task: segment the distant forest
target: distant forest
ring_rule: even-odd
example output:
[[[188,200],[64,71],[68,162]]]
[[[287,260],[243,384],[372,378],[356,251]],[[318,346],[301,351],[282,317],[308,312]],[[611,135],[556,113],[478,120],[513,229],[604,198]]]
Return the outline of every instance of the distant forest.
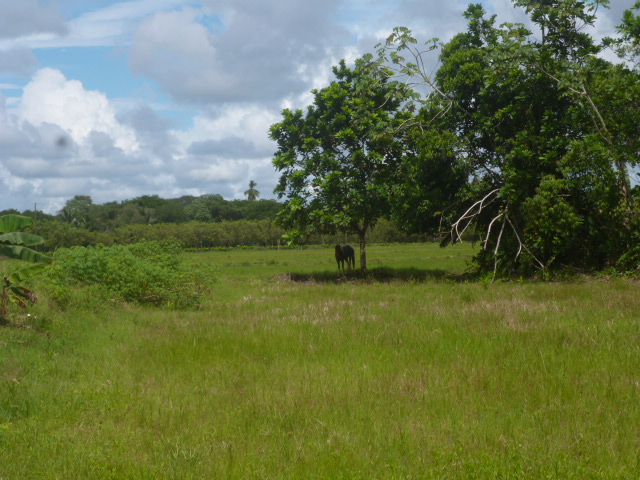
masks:
[[[89,195],[77,195],[66,202],[64,207],[55,215],[49,215],[39,211],[23,211],[23,215],[35,217],[40,220],[57,220],[92,231],[105,231],[129,225],[168,223],[186,223],[191,221],[210,222],[273,219],[283,205],[275,200],[225,200],[220,194],[208,194],[200,196],[184,196],[172,199],[164,199],[156,195],[145,195],[120,202],[113,201],[102,204],[95,204]],[[4,210],[0,214],[21,213],[15,210]]]
[[[276,224],[275,219],[283,204],[275,200],[260,199],[246,200],[225,200],[220,194],[207,194],[198,197],[188,196],[171,199],[163,199],[156,195],[146,195],[123,201],[95,204],[90,196],[78,195],[67,201],[62,209],[55,215],[33,210],[20,211],[13,209],[0,211],[0,215],[19,214],[36,219],[30,231],[46,238],[46,243],[40,248],[47,251],[76,246],[127,244],[153,240],[162,241],[173,239],[180,241],[186,248],[200,249],[225,248],[240,246],[275,246],[287,243],[282,240],[285,230]],[[424,241],[428,239],[426,235],[409,235],[402,233],[388,220],[382,219],[371,233],[371,242],[407,242]],[[356,238],[344,235],[311,235],[305,241],[311,244],[329,244],[348,241],[357,242]]]

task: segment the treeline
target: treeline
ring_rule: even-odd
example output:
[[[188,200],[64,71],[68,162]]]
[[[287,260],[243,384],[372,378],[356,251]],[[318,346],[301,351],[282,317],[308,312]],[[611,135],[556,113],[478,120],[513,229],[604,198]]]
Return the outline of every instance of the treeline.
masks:
[[[120,202],[109,202],[102,204],[95,204],[89,195],[77,195],[67,201],[62,209],[54,215],[33,211],[21,212],[24,215],[43,220],[57,220],[75,227],[97,232],[104,232],[130,225],[143,225],[169,223],[210,222],[274,219],[283,205],[275,200],[225,200],[220,194],[207,194],[200,196],[184,196],[172,199],[164,199],[156,195],[146,195]],[[15,210],[4,210],[0,214],[21,213]]]
[[[224,221],[218,222],[203,222],[193,221],[185,223],[137,224],[127,225],[106,231],[99,231],[80,228],[55,219],[40,219],[31,227],[31,231],[45,238],[46,242],[38,248],[44,251],[51,252],[61,248],[76,246],[93,246],[101,244],[108,246],[136,244],[145,241],[158,241],[177,240],[186,248],[199,250],[242,246],[263,247],[287,246],[282,236],[286,231],[275,224],[274,219]],[[427,235],[411,235],[401,232],[388,220],[382,219],[371,232],[371,241],[375,243],[420,242],[431,240]],[[305,243],[318,245],[351,242],[356,244],[358,239],[353,236],[337,235],[314,235],[307,238]]]
[[[0,215],[15,213],[35,219],[30,231],[45,238],[46,242],[38,248],[49,252],[74,246],[117,245],[135,244],[144,241],[163,241],[176,238],[185,248],[196,249],[229,248],[239,246],[254,246],[273,247],[287,244],[282,238],[286,231],[274,221],[283,204],[273,200],[225,200],[221,195],[211,194],[198,197],[186,196],[174,199],[163,199],[157,196],[146,195],[121,202],[110,202],[103,204],[94,204],[90,196],[78,195],[67,201],[64,207],[55,215],[29,210],[21,212],[14,210],[1,210]],[[377,243],[396,243],[419,242],[431,240],[428,235],[403,233],[387,219],[381,219],[371,233],[371,241]],[[350,242],[357,244],[357,237],[342,234],[332,235],[308,235],[303,242],[307,244],[328,244]]]

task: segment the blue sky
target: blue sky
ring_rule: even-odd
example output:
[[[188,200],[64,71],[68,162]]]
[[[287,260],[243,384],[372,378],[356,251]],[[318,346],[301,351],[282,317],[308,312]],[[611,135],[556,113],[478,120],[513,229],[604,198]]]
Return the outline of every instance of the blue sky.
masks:
[[[352,60],[369,51],[396,26],[408,26],[423,41],[436,37],[445,40],[466,28],[461,14],[469,2],[458,0],[131,0],[0,0],[0,208],[30,209],[34,206],[54,214],[74,195],[90,195],[96,203],[119,201],[142,195],[159,195],[164,198],[218,193],[229,199],[242,198],[250,179],[256,181],[263,198],[270,198],[278,177],[270,162],[275,148],[267,135],[268,127],[279,120],[282,108],[306,106],[310,90],[329,83],[331,67],[343,58]],[[635,0],[612,0],[612,9],[603,12],[594,34],[611,33],[625,8],[630,8]],[[513,8],[511,0],[484,0],[485,7],[502,21],[525,21],[522,11]]]

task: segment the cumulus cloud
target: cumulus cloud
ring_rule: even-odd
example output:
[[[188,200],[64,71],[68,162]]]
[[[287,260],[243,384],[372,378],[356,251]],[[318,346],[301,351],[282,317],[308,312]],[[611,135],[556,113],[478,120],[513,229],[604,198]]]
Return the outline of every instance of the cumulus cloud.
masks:
[[[266,131],[276,117],[255,105],[230,106],[202,113],[188,130],[175,129],[175,123],[160,114],[149,105],[140,102],[128,111],[117,114],[113,103],[104,93],[86,89],[80,81],[67,79],[59,70],[47,68],[38,71],[24,88],[16,108],[8,109],[5,97],[0,95],[0,160],[3,190],[0,194],[0,204],[24,209],[35,203],[30,199],[38,199],[39,208],[52,212],[58,211],[68,199],[78,194],[90,194],[96,202],[120,200],[150,193],[158,194],[166,198],[188,194],[219,193],[229,198],[240,198],[250,175],[270,165],[271,148],[267,148]]]
[[[187,153],[191,155],[204,156],[214,155],[220,158],[237,158],[240,156],[253,156],[257,153],[254,145],[248,140],[239,136],[230,136],[220,140],[206,140],[193,142],[188,148]]]
[[[13,198],[18,190],[26,198],[38,198],[61,194],[68,198],[98,186],[104,187],[110,184],[131,184],[131,180],[148,172],[148,163],[137,155],[138,149],[137,137],[134,129],[119,122],[107,97],[100,92],[86,90],[79,81],[69,80],[58,70],[48,68],[38,71],[24,89],[20,104],[15,110],[9,112],[4,101],[0,106],[0,162],[3,167],[4,192]],[[59,208],[63,198],[48,198],[52,209]],[[3,204],[8,199],[0,197]],[[99,195],[103,201],[110,200]]]
[[[20,118],[36,126],[48,123],[59,126],[68,132],[75,142],[84,143],[92,132],[102,132],[110,135],[115,139],[114,143],[120,148],[128,152],[135,151],[138,147],[134,132],[121,124],[116,120],[114,111],[106,95],[102,92],[85,90],[81,82],[74,80],[67,80],[60,71],[50,68],[46,68],[37,72],[30,83],[25,87],[19,111]]]
[[[138,0],[134,1],[127,1],[115,2],[100,9],[86,12],[69,22],[69,34],[64,41],[64,45],[87,46],[107,46],[122,45],[135,27],[137,21],[159,10],[175,8],[185,4],[184,0]]]
[[[243,104],[239,105],[226,105],[216,109],[211,109],[196,117],[191,128],[185,131],[173,131],[183,153],[174,160],[174,173],[178,184],[207,193],[219,193],[229,198],[243,198],[243,193],[249,180],[253,178],[260,178],[268,187],[264,193],[267,198],[275,183],[271,158],[276,146],[268,139],[268,127],[277,121],[278,117],[275,113],[255,104]]]
[[[181,133],[180,137],[185,143],[195,141],[202,138],[217,140],[228,138],[241,137],[250,141],[254,150],[261,153],[270,155],[273,151],[273,144],[268,138],[268,132],[271,125],[279,120],[279,113],[260,104],[238,104],[232,105],[228,104],[216,108],[212,108],[195,118],[191,130]]]

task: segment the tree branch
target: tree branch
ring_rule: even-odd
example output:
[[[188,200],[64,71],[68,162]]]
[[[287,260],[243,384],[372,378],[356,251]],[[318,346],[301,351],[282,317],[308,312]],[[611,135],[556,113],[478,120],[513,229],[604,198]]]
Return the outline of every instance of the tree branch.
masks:
[[[475,217],[480,214],[483,209],[488,198],[500,191],[499,188],[491,191],[480,200],[476,202],[464,212],[462,216],[453,224],[450,231],[453,243],[455,243],[462,240],[462,236]],[[468,219],[461,231],[460,229],[461,223]],[[487,204],[487,205],[493,202],[495,198]]]

